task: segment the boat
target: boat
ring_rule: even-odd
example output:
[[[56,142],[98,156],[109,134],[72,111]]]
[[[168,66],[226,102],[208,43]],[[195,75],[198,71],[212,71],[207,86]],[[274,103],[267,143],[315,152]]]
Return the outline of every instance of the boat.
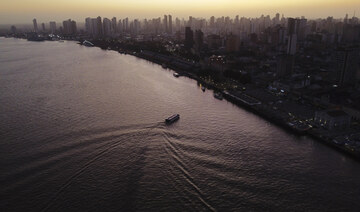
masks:
[[[82,44],[83,45],[88,47],[92,47],[95,45],[89,41],[85,40],[84,40]]]
[[[206,89],[204,86],[203,87],[202,85],[201,89],[204,93]]]
[[[175,77],[179,77],[180,75],[176,72],[172,75]]]
[[[179,114],[175,114],[171,116],[166,119],[165,120],[166,125],[167,124],[171,124],[178,120],[180,117],[180,115]]]
[[[215,92],[214,95],[215,98],[221,100],[223,99],[223,95],[219,92]]]

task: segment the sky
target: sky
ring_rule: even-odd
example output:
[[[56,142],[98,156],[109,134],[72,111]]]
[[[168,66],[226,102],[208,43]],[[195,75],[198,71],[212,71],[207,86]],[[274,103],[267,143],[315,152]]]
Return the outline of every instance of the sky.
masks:
[[[174,17],[187,18],[188,16],[208,18],[213,15],[216,16],[228,16],[233,17],[236,15],[247,17],[258,17],[263,14],[273,16],[278,12],[286,17],[299,17],[304,16],[308,18],[324,18],[330,16],[337,18],[343,18],[347,12],[351,18],[355,12],[358,18],[360,15],[360,0],[165,0],[72,0],[60,0],[56,1],[42,0],[0,0],[0,24],[21,24],[32,23],[32,19],[36,18],[39,23],[44,22],[55,21],[59,22],[70,18],[82,23],[86,17],[95,17],[99,16],[113,18],[111,17],[123,18],[127,17],[132,18],[152,18],[161,17],[165,14],[170,14]]]

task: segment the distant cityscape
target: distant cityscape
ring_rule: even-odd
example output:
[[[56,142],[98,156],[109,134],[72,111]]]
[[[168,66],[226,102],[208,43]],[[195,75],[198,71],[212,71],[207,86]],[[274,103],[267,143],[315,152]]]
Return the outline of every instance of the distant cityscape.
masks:
[[[225,98],[247,108],[273,122],[297,133],[310,135],[350,154],[360,157],[360,46],[360,23],[358,17],[346,15],[341,19],[328,18],[309,20],[304,17],[296,18],[286,17],[277,13],[274,17],[266,16],[256,18],[234,17],[210,17],[209,19],[190,17],[185,20],[166,15],[158,18],[140,20],[94,17],[86,17],[84,27],[78,27],[76,21],[69,19],[60,24],[53,22],[38,24],[36,19],[32,20],[33,28],[28,30],[13,26],[1,36],[24,38],[33,41],[42,41],[75,40],[86,46],[97,46],[104,49],[117,51],[124,54],[130,54],[160,64],[165,68],[169,67],[180,74],[196,79],[202,84],[222,93]]]

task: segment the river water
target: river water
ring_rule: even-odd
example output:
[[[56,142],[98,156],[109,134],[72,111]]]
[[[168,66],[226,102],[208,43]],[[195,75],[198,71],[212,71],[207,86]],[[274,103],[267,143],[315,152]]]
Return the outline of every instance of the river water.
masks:
[[[319,211],[358,211],[360,207],[360,163],[310,138],[295,136],[251,113],[228,102],[215,99],[211,90],[202,91],[194,80],[183,77],[174,78],[171,70],[165,70],[160,66],[135,57],[101,49],[84,47],[72,42],[30,42],[18,39],[0,37],[0,211],[207,211]],[[164,118],[178,112],[181,117],[179,121],[167,127],[163,122]]]

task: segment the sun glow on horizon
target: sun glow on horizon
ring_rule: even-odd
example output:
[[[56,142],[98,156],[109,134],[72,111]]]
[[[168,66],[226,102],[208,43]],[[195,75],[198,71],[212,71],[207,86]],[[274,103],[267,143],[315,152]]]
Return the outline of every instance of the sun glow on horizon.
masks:
[[[81,22],[86,17],[90,16],[125,17],[136,18],[134,17],[143,18],[158,17],[164,14],[173,14],[174,17],[187,17],[191,15],[195,17],[226,16],[232,16],[237,15],[249,17],[255,17],[269,14],[273,16],[276,12],[282,13],[286,16],[300,16],[304,15],[312,18],[332,16],[336,17],[344,17],[345,13],[353,14],[357,8],[360,8],[360,0],[268,0],[170,0],[133,0],[129,1],[121,0],[75,0],[77,1],[64,0],[59,2],[40,0],[2,0],[0,4],[0,19],[1,23],[26,23],[33,17],[39,17],[40,19],[55,20],[59,21],[68,18],[72,18]]]

